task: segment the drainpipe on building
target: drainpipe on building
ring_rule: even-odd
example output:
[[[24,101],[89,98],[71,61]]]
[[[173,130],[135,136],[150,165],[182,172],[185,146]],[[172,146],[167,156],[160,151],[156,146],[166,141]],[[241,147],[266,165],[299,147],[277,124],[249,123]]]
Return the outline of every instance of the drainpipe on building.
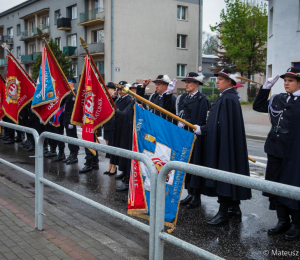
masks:
[[[203,16],[202,18],[203,10],[203,0],[199,0],[199,36],[198,49],[199,47],[198,54],[198,68],[201,64],[202,67],[202,32]],[[199,85],[199,90],[201,93],[201,85]],[[200,76],[203,73],[199,73]]]
[[[114,0],[111,0],[111,81],[114,82]]]

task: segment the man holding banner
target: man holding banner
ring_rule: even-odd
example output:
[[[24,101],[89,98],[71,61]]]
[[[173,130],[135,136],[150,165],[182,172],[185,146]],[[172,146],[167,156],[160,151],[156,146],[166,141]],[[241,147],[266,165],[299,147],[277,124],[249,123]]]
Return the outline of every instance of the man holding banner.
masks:
[[[195,125],[198,129],[194,130],[197,135],[204,135],[207,137],[206,160],[206,166],[212,168],[243,175],[250,176],[245,131],[242,112],[237,93],[233,88],[236,83],[236,79],[233,71],[227,68],[214,75],[218,77],[217,82],[217,88],[221,94],[212,106],[209,112],[206,125],[203,126]],[[251,198],[251,190],[246,188],[231,184],[213,180],[207,179],[205,185],[215,190],[220,205],[218,213],[206,224],[213,226],[217,226],[228,223],[230,218],[236,218],[241,221],[242,215],[239,205],[241,200],[246,200]]]

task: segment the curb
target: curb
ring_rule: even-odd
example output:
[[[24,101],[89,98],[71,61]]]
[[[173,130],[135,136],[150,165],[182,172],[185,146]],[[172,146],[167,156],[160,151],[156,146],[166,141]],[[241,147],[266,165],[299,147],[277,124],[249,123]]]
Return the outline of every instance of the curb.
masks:
[[[258,135],[246,134],[246,138],[254,139],[257,140],[266,141],[267,137],[265,136]]]

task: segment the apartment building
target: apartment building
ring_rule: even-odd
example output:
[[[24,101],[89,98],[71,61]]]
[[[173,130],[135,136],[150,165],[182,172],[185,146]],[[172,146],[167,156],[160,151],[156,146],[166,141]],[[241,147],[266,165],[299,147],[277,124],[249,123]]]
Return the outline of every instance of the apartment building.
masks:
[[[296,67],[300,68],[300,53],[298,50],[297,46],[300,41],[300,0],[294,0],[284,1],[276,0],[268,0],[268,34],[267,67],[267,77],[275,77],[273,76],[284,74],[289,67]],[[279,79],[272,89],[272,94],[284,93],[283,80]]]
[[[187,72],[197,71],[199,47],[199,0],[109,0],[29,0],[10,9],[0,13],[0,32],[2,39],[30,74],[37,55],[41,52],[44,42],[37,32],[37,28],[41,29],[48,41],[51,37],[56,40],[63,52],[68,52],[69,58],[72,59],[75,76],[79,78],[83,66],[85,51],[82,47],[79,39],[80,35],[85,40],[101,74],[106,82],[125,80],[131,83],[147,78],[154,78],[160,74],[168,74],[171,79],[175,78],[179,80],[184,77]],[[6,53],[0,47],[0,73],[5,75],[7,66]],[[154,91],[154,85],[150,84],[150,93]]]

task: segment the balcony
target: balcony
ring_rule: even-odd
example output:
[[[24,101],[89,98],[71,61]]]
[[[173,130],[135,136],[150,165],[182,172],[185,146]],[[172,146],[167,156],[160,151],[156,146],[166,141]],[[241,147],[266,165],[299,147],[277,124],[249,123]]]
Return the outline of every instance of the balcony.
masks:
[[[34,38],[43,38],[41,37],[40,37],[37,30],[39,28],[42,32],[44,37],[50,34],[49,27],[49,25],[40,25],[40,26],[32,28],[32,29],[21,32],[21,36],[20,40],[22,41]]]
[[[92,56],[104,55],[104,43],[90,43],[92,44],[87,44],[88,49],[89,51]],[[86,52],[82,46],[81,45],[79,51],[80,55],[78,55],[82,57],[86,56]]]
[[[43,53],[41,52],[37,52],[39,53],[35,53],[27,55],[22,55],[21,58],[21,63],[30,64],[35,62],[38,55]]]
[[[0,59],[0,67],[6,67],[8,64],[8,62],[7,58],[3,58],[5,59]]]
[[[13,36],[8,35],[6,36],[2,36],[1,42],[3,42],[9,45],[13,44]]]
[[[72,29],[71,24],[71,18],[58,18],[57,21],[57,30],[62,30],[67,31]]]
[[[102,8],[97,8],[92,10],[91,10],[81,13],[80,14],[80,23],[77,25],[86,26],[90,26],[95,25],[101,23],[105,21],[104,9]]]
[[[78,56],[77,47],[75,46],[64,46],[63,49],[63,53],[67,55],[68,58],[77,58]]]

